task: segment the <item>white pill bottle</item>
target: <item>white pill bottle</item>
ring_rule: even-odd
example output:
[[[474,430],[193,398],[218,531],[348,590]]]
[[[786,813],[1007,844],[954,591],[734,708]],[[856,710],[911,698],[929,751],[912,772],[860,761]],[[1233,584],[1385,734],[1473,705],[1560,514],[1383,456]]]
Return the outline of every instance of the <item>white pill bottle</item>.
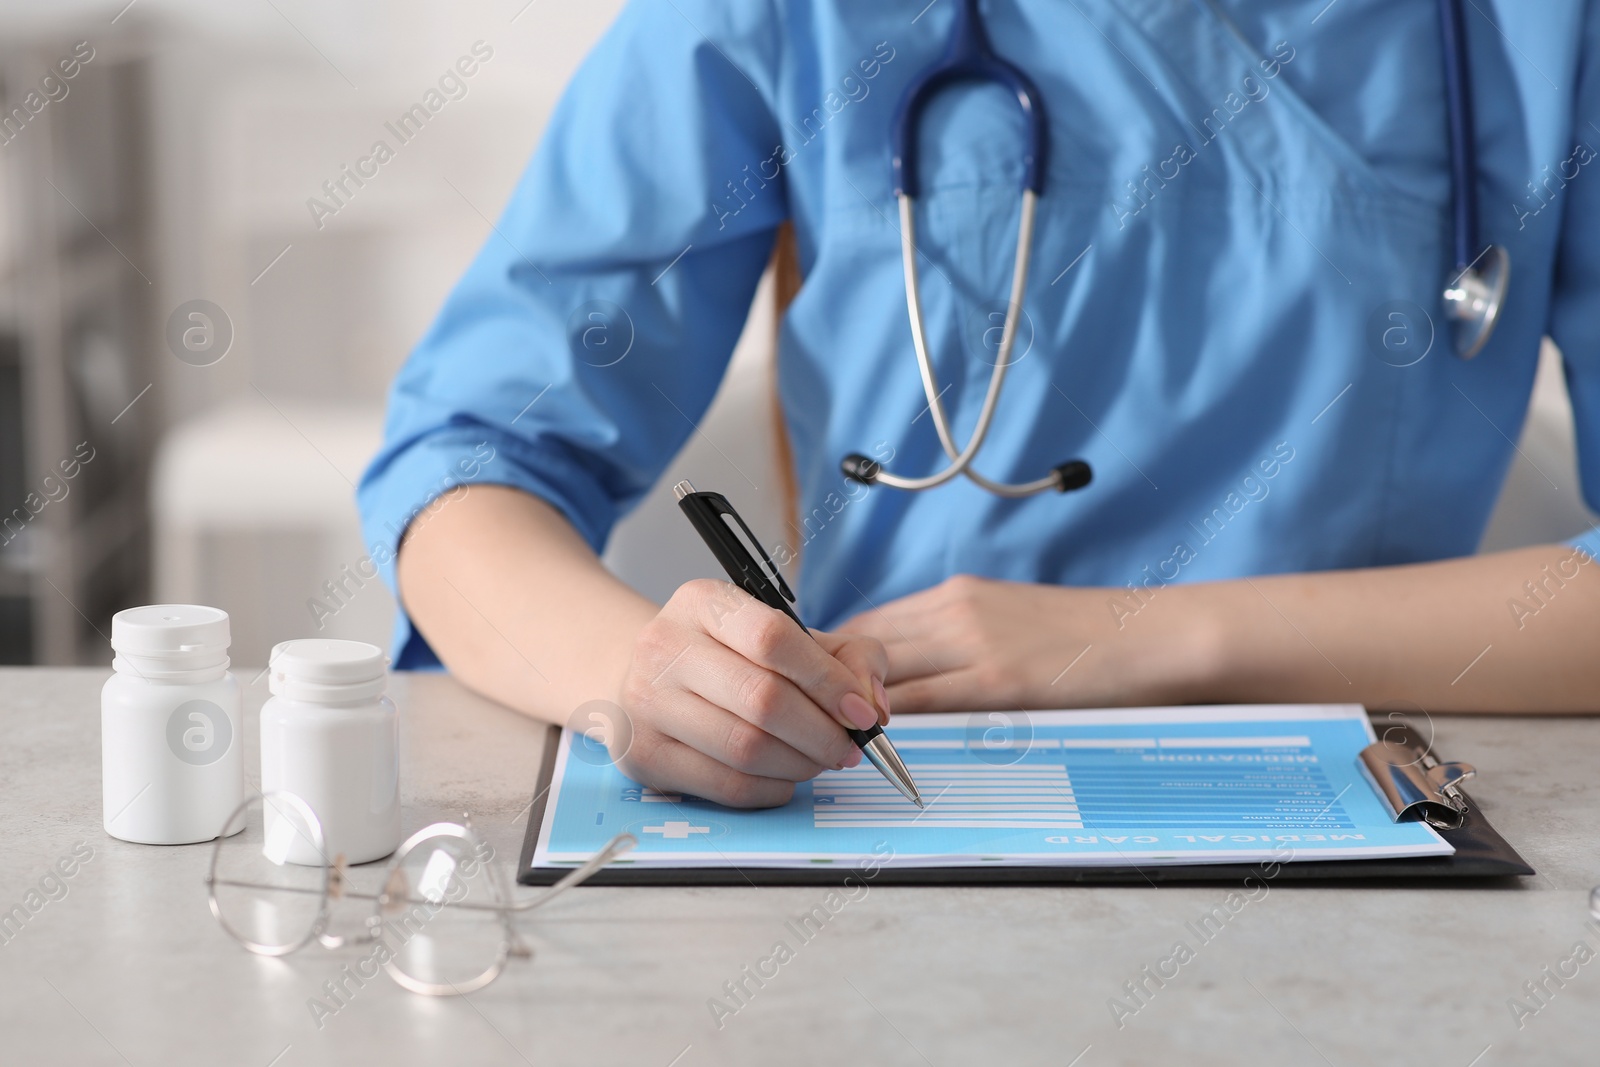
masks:
[[[220,609],[196,605],[152,605],[116,612],[112,621],[113,675],[102,689],[102,769],[104,829],[113,837],[137,843],[180,844],[214,840],[244,797],[241,690],[229,669],[230,617]]]
[[[292,792],[311,807],[322,828],[326,861],[342,854],[348,863],[363,863],[390,855],[401,842],[398,714],[386,693],[386,660],[381,650],[372,644],[343,640],[301,639],[281,643],[273,649],[269,666],[270,697],[260,713],[262,792]],[[286,855],[291,862],[306,864],[324,863],[299,836]]]

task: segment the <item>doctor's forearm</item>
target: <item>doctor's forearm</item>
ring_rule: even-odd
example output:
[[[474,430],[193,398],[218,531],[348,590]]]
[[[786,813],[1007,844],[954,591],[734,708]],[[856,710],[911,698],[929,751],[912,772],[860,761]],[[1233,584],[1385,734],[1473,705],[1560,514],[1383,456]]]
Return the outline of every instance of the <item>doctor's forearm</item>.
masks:
[[[1596,711],[1600,703],[1600,563],[1565,545],[1549,545],[1443,562],[1361,570],[1266,577],[1186,587],[1170,606],[1181,611],[1188,599],[1208,632],[1210,675],[1202,699],[1222,701],[1358,701],[1373,707],[1416,705],[1431,711]]]
[[[397,564],[401,598],[414,623],[453,674],[472,689],[509,706],[547,721],[562,723],[582,704],[597,697],[615,701],[638,633],[659,609],[610,574],[562,515],[547,503],[519,490],[487,484],[458,489],[409,530]]]
[[[796,786],[827,768],[857,767],[864,758],[846,728],[864,729],[879,721],[887,662],[877,641],[806,631],[727,581],[687,581],[660,607],[610,576],[588,545],[553,507],[517,489],[479,485],[456,491],[409,530],[398,563],[401,598],[411,619],[459,681],[495,700],[549,722],[579,724],[588,737],[597,727],[620,771],[641,783],[741,807],[767,807],[788,802]],[[610,701],[611,707],[584,707],[597,700]]]

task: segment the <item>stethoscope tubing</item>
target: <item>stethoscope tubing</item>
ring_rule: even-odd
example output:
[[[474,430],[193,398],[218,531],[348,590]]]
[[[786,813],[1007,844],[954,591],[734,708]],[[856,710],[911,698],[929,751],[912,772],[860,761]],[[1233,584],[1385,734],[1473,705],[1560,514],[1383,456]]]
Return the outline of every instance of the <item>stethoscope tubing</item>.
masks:
[[[891,487],[915,491],[932,488],[963,474],[988,490],[1009,497],[1023,497],[1055,487],[1059,483],[1057,474],[1019,485],[995,482],[970,466],[986,438],[995,413],[1021,322],[1022,302],[1030,269],[1037,196],[1031,189],[1023,189],[1011,288],[997,357],[977,422],[965,448],[958,447],[945,409],[927,344],[920,297],[915,218],[915,198],[903,192],[898,196],[903,267],[913,345],[928,405],[941,444],[951,462],[944,470],[917,479],[879,471],[874,480]]]
[[[1464,271],[1475,262],[1481,253],[1477,229],[1476,155],[1472,96],[1467,88],[1469,64],[1461,0],[1438,0],[1442,42],[1443,72],[1452,186],[1453,252],[1457,271]]]
[[[1032,482],[1012,485],[987,478],[971,466],[989,434],[1019,331],[1031,259],[1038,196],[1043,192],[1049,137],[1041,94],[1026,73],[994,52],[987,38],[976,0],[958,0],[946,52],[907,87],[891,123],[891,161],[899,212],[903,269],[913,345],[930,413],[949,465],[934,474],[915,478],[891,474],[874,463],[871,482],[913,491],[933,488],[963,475],[991,492],[1006,497],[1023,497],[1067,484],[1060,470]],[[1023,114],[1026,133],[1019,223],[1011,286],[997,357],[974,429],[965,447],[958,446],[944,405],[929,352],[920,295],[914,207],[919,188],[917,155],[918,123],[929,100],[940,91],[962,80],[997,83],[1013,94]]]
[[[992,51],[975,0],[959,0],[945,55],[915,79],[902,98],[891,123],[892,163],[899,214],[904,280],[914,350],[930,414],[949,464],[940,471],[923,477],[896,476],[858,455],[847,456],[843,465],[847,477],[914,492],[934,488],[963,475],[990,492],[1009,498],[1027,497],[1051,489],[1066,491],[1087,485],[1088,468],[1078,460],[1055,469],[1047,476],[1027,483],[1007,484],[987,478],[971,466],[989,434],[1019,330],[1031,259],[1037,201],[1044,187],[1048,132],[1042,97],[1025,73]],[[1013,91],[1024,114],[1028,135],[1016,253],[1002,337],[978,419],[965,446],[957,446],[928,349],[918,277],[915,205],[918,190],[917,123],[929,98],[952,83],[969,80],[997,82]],[[1477,166],[1468,51],[1461,0],[1438,0],[1452,191],[1451,216],[1455,272],[1443,295],[1458,356],[1470,360],[1483,348],[1498,319],[1509,279],[1509,255],[1501,245],[1479,249],[1476,177]],[[1209,0],[1195,0],[1204,9]]]

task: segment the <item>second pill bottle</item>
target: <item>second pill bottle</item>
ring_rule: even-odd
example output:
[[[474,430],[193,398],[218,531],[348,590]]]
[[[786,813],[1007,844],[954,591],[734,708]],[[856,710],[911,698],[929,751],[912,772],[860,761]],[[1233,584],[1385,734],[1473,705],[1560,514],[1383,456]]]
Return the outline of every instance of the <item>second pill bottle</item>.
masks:
[[[262,792],[285,791],[296,795],[311,807],[322,827],[326,861],[341,855],[352,865],[382,858],[396,850],[401,840],[398,717],[394,703],[385,695],[387,675],[383,652],[375,646],[355,641],[306,639],[283,642],[273,649],[269,666],[270,697],[260,713]],[[307,849],[289,852],[289,860],[301,863],[324,862]]]

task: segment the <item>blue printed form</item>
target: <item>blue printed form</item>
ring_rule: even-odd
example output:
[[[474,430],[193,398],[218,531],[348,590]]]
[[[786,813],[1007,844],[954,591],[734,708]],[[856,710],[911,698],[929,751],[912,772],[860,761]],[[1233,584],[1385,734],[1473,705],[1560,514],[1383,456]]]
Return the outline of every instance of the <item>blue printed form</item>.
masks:
[[[780,808],[746,812],[640,786],[621,774],[597,740],[563,732],[533,864],[547,866],[582,862],[623,830],[640,841],[623,862],[673,867],[808,867],[819,862],[920,867],[990,864],[1102,866],[1320,860],[1449,855],[1455,850],[1424,823],[1394,821],[1358,763],[1359,751],[1375,739],[1367,714],[1359,705],[1253,706],[915,715],[898,716],[887,731],[918,784],[927,808],[918,812],[869,763],[799,784],[791,802]]]

